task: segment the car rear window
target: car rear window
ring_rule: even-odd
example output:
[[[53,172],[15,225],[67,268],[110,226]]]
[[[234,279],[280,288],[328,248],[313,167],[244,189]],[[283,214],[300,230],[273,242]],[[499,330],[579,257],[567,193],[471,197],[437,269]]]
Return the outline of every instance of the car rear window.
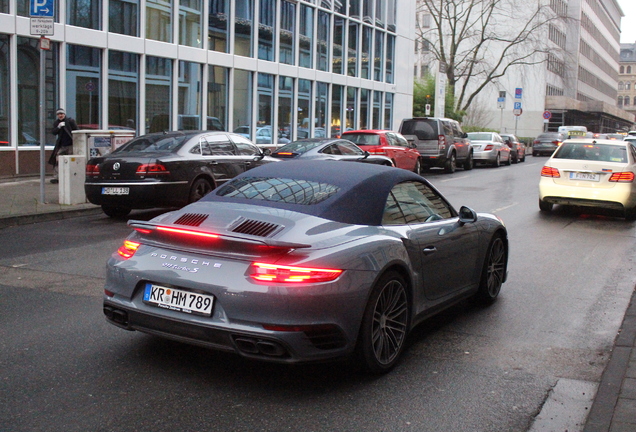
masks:
[[[190,137],[183,135],[170,137],[168,136],[159,135],[157,136],[143,136],[132,140],[115,150],[113,153],[147,152],[161,152],[170,153],[177,149]]]
[[[469,133],[468,136],[469,139],[479,141],[489,141],[493,140],[493,138],[492,134],[488,133]]]
[[[380,145],[380,136],[375,134],[369,134],[365,133],[353,134],[346,133],[342,135],[342,138],[349,140],[358,145]]]
[[[284,178],[242,177],[233,180],[221,187],[217,194],[221,196],[278,202],[290,204],[309,205],[317,204],[327,199],[338,192],[341,189],[337,186],[326,183],[303,180],[297,180]]]
[[[563,159],[584,160],[623,163],[628,163],[626,146],[599,144],[577,143],[564,143],[553,156],[554,159]]]
[[[420,140],[438,140],[438,121],[433,119],[419,119],[417,120],[410,120],[404,121],[401,127],[400,133],[404,135],[415,135]]]
[[[307,141],[297,141],[286,144],[276,150],[276,153],[283,152],[290,152],[295,153],[302,154],[324,143],[320,141],[315,141],[309,140]]]

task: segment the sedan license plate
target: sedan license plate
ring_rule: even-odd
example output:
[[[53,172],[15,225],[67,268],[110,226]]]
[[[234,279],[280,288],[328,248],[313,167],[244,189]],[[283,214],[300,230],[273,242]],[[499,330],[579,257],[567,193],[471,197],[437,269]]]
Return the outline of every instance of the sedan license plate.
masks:
[[[103,187],[102,190],[102,195],[129,195],[129,187]]]
[[[592,181],[596,182],[600,181],[600,175],[595,173],[575,172],[571,172],[570,175],[570,179],[573,180],[577,180]]]
[[[207,316],[211,316],[214,297],[210,295],[201,294],[163,286],[147,283],[144,291],[143,302],[162,308],[192,314]]]

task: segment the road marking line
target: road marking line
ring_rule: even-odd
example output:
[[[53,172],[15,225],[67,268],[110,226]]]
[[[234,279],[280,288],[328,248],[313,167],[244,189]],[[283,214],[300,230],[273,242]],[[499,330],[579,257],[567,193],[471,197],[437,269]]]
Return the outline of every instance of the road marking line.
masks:
[[[501,211],[502,211],[515,206],[519,204],[517,202],[513,202],[513,203],[507,206],[502,207],[492,210],[491,213],[495,213]]]

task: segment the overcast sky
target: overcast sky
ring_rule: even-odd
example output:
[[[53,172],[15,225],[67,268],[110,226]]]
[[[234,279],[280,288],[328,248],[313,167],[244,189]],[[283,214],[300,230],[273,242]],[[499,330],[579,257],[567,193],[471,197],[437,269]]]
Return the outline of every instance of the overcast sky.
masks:
[[[636,0],[617,0],[625,16],[621,19],[621,32],[620,43],[636,43]]]

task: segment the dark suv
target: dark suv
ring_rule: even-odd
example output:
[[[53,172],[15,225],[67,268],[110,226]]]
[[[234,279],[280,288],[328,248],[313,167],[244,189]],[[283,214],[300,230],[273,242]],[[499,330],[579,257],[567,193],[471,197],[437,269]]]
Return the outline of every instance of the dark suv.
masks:
[[[474,165],[472,148],[469,140],[457,121],[445,118],[424,117],[420,118],[403,119],[399,131],[419,151],[422,168],[441,167],[448,173],[453,173],[459,164],[466,170],[472,169]]]

